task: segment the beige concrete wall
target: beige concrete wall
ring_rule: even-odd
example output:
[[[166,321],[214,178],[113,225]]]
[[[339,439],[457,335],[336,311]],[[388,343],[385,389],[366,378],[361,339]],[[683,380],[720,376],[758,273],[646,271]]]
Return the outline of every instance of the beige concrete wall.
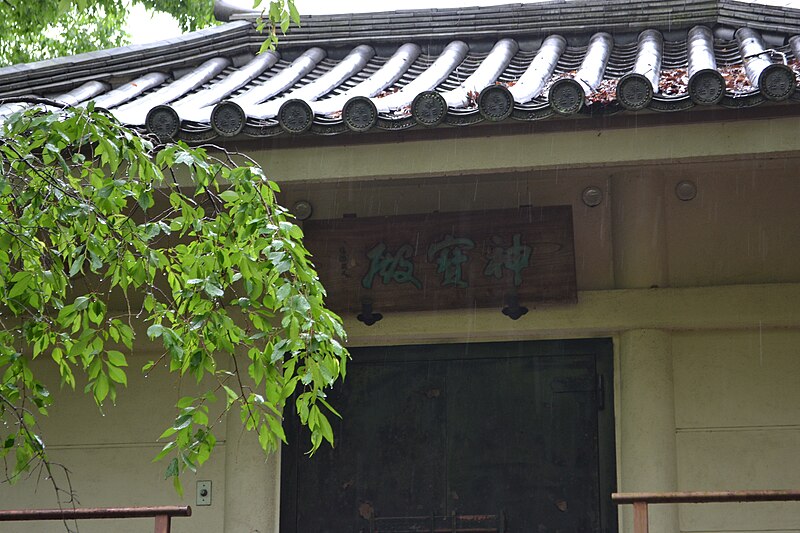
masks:
[[[673,368],[670,333],[663,330],[634,329],[623,332],[619,335],[616,353],[619,363],[616,379],[618,398],[617,409],[618,491],[623,492],[668,492],[676,490],[677,486]],[[672,505],[664,505],[650,510],[651,533],[675,533],[679,527],[677,509]],[[624,508],[620,517],[623,530],[630,531],[632,524],[631,508]]]
[[[48,417],[40,417],[40,434],[44,437],[51,461],[66,466],[80,507],[115,507],[177,505],[192,505],[193,517],[173,519],[173,532],[178,533],[247,533],[277,531],[279,454],[265,458],[253,434],[244,432],[237,416],[220,420],[214,429],[219,442],[211,458],[196,474],[186,473],[183,477],[185,494],[182,499],[173,489],[171,480],[165,480],[164,474],[168,461],[151,462],[164,445],[158,441],[159,434],[171,425],[175,415],[174,405],[179,398],[198,390],[192,377],[182,381],[161,369],[154,369],[146,377],[139,371],[147,361],[159,357],[154,346],[144,343],[145,349],[129,357],[128,388],[119,390],[116,405],[107,405],[101,413],[91,398],[81,392],[84,384],[79,382],[75,391],[60,389],[58,378],[49,367],[41,367],[39,377],[53,394],[54,404]],[[0,484],[0,509],[19,508],[58,508],[58,498],[51,482],[37,471],[16,485]],[[153,519],[118,521],[81,521],[79,525],[81,533],[135,533],[153,530]],[[64,525],[58,522],[0,523],[0,533],[65,532]],[[196,482],[209,479],[212,483],[212,505],[196,506]],[[69,486],[61,468],[54,468],[57,485],[65,491]],[[218,419],[225,402],[211,405],[210,420]],[[142,329],[137,332],[138,338],[146,338]]]
[[[800,485],[800,388],[797,383],[800,372],[800,330],[767,330],[755,328],[741,331],[684,332],[673,334],[676,433],[678,457],[678,486],[682,490],[795,489]],[[734,531],[800,531],[800,503],[760,503],[756,504],[721,504],[710,506],[682,506],[680,513],[681,532]]]
[[[269,175],[285,182],[330,182],[404,178],[428,178],[434,176],[493,175],[499,172],[545,169],[556,171],[571,168],[601,168],[618,165],[641,165],[664,162],[675,163],[694,160],[713,160],[721,162],[769,157],[775,154],[797,154],[800,149],[797,118],[790,116],[780,118],[703,123],[696,113],[697,122],[621,129],[605,128],[600,121],[583,121],[565,122],[562,131],[487,137],[476,136],[460,137],[455,129],[441,135],[441,141],[412,140],[386,135],[386,142],[350,143],[314,147],[288,148],[258,151],[258,142],[247,143],[247,148],[254,157],[268,165]]]
[[[129,358],[129,388],[120,391],[116,407],[108,404],[102,415],[91,398],[81,393],[83,384],[79,383],[76,392],[59,389],[57,376],[51,371],[45,371],[41,378],[53,393],[55,402],[48,417],[40,417],[41,431],[52,460],[68,467],[81,506],[98,507],[111,507],[194,504],[194,477],[185,476],[186,495],[182,500],[174,491],[171,483],[164,480],[165,461],[153,465],[152,460],[164,444],[157,443],[160,432],[170,426],[175,414],[171,407],[183,395],[175,379],[164,372],[153,372],[147,379],[138,370],[150,358],[146,353]],[[15,486],[0,485],[0,508],[57,508],[57,499],[50,482],[35,475]],[[205,531],[221,531],[224,515],[220,513],[225,492],[225,442],[223,425],[220,447],[199,478],[213,480],[214,503],[212,507],[195,507],[193,522],[207,524]],[[80,532],[116,531],[134,533],[152,528],[152,519],[131,521],[80,522]],[[48,524],[0,524],[0,532],[64,531],[63,525],[55,522]],[[185,520],[175,519],[175,532],[198,531]],[[58,486],[66,487],[65,477],[56,469]]]

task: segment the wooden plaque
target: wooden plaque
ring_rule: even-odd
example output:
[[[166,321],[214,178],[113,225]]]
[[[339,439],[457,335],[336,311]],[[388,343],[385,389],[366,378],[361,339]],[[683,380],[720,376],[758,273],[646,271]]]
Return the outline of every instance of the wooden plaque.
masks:
[[[575,302],[577,297],[571,206],[550,206],[513,209],[362,218],[345,218],[330,220],[311,220],[304,223],[305,241],[321,279],[328,292],[327,304],[336,312],[359,312],[369,303],[376,312],[445,309],[479,307],[502,307],[507,304],[545,302]]]

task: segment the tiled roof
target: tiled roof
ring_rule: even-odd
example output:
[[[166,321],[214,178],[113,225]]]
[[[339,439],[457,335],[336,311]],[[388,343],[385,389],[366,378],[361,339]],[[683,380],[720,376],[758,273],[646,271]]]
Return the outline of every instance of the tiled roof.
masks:
[[[305,17],[302,26],[282,38],[278,51],[254,56],[263,38],[253,27],[254,12],[238,11],[218,0],[218,14],[233,21],[174,39],[0,69],[0,119],[25,105],[25,96],[55,99],[73,106],[93,100],[129,125],[147,128],[161,136],[204,142],[218,136],[361,132],[374,129],[397,130],[419,126],[462,125],[509,120],[529,121],[564,115],[610,113],[621,111],[684,111],[695,106],[749,107],[767,101],[795,101],[800,66],[800,10],[754,5],[735,1],[681,0],[614,2],[607,0],[561,1],[491,7]]]

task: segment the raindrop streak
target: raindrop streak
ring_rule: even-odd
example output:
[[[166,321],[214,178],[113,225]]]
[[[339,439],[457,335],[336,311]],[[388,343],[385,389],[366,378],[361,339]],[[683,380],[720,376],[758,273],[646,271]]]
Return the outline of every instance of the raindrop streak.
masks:
[[[762,325],[763,325],[761,320],[759,320],[759,346],[760,362],[760,366],[764,367],[763,366],[763,330]]]

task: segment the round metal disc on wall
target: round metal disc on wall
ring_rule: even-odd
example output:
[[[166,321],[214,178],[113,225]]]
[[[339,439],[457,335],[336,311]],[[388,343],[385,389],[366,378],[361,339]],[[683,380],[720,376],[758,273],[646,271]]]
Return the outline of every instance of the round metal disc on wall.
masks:
[[[278,115],[279,123],[283,130],[292,134],[300,134],[309,130],[313,122],[314,114],[310,106],[303,100],[297,99],[293,99],[284,103],[280,108]]]
[[[695,73],[690,79],[688,83],[688,91],[691,98],[694,103],[700,105],[713,105],[719,103],[724,96],[726,84],[724,79],[718,71],[713,69],[706,69]]]
[[[596,207],[602,203],[604,197],[602,189],[596,186],[589,186],[584,189],[582,193],[582,200],[585,205],[589,207]]]
[[[684,180],[677,183],[675,189],[675,193],[678,199],[682,201],[689,201],[695,198],[697,194],[697,188],[694,182],[688,180]]]
[[[779,64],[773,64],[766,67],[761,73],[759,77],[759,87],[763,96],[767,99],[773,101],[781,101],[790,97],[795,90],[795,75],[791,68],[785,65]]]
[[[378,116],[377,108],[371,99],[361,96],[357,96],[347,101],[343,107],[342,112],[343,120],[346,126],[351,130],[357,132],[366,132],[377,124]]]
[[[158,105],[151,109],[146,116],[145,125],[148,131],[153,132],[160,140],[166,140],[174,138],[178,133],[180,129],[180,119],[176,111],[171,107],[164,105]]]
[[[564,115],[571,115],[580,111],[584,104],[585,97],[585,93],[582,85],[575,80],[570,78],[562,78],[554,83],[551,87],[548,94],[548,98],[550,105],[555,112]]]
[[[411,114],[418,124],[428,127],[433,127],[441,124],[445,117],[447,110],[447,104],[443,97],[438,93],[434,91],[424,91],[416,96],[411,105]]]
[[[491,121],[500,121],[504,120],[510,116],[513,110],[514,100],[513,96],[507,87],[503,85],[493,85],[483,89],[480,94],[478,100],[478,106],[481,116],[485,119]]]
[[[303,221],[309,219],[313,213],[313,209],[311,204],[306,200],[298,200],[293,206],[291,210],[292,214],[299,220]]]
[[[246,117],[244,110],[236,103],[228,101],[218,104],[213,110],[211,116],[211,126],[218,135],[229,137],[237,135],[241,132],[245,125]]]
[[[629,110],[640,110],[645,108],[651,101],[653,97],[653,88],[651,83],[645,76],[635,73],[629,73],[622,77],[618,83],[616,91],[618,102],[625,108]]]

